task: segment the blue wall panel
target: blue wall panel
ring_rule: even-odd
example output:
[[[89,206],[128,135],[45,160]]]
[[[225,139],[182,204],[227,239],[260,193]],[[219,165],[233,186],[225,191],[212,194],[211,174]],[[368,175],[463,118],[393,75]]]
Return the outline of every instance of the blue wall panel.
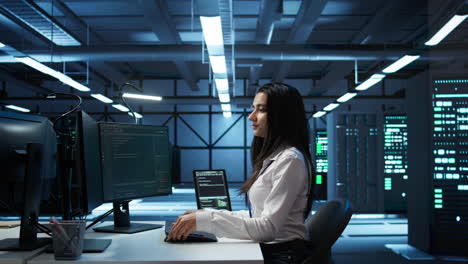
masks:
[[[162,125],[170,118],[171,118],[167,123],[166,124],[166,125],[169,129],[169,139],[172,145],[173,144],[174,144],[174,118],[172,118],[171,117],[171,115],[167,114],[169,115],[151,115],[145,116],[142,123],[145,125]]]
[[[180,115],[180,118],[178,118],[178,127],[179,141],[179,145],[184,146],[205,146],[202,140],[201,140],[196,136],[195,131],[205,142],[209,143],[209,120],[208,115],[204,114],[197,115],[191,114],[187,114],[183,115]],[[184,138],[190,138],[190,141],[186,142],[188,141]],[[195,139],[192,138],[195,137]]]
[[[181,182],[193,182],[192,171],[196,169],[209,169],[209,154],[208,150],[200,150],[182,149],[181,152]]]
[[[227,174],[227,178],[228,182],[244,182],[244,149],[214,149],[213,152],[213,169],[225,169]]]
[[[244,146],[244,126],[242,118],[217,142],[216,146]],[[229,127],[234,124],[234,122],[242,115],[238,114],[232,114],[232,118],[225,118],[221,115],[213,115],[213,124],[212,128],[213,138],[213,143],[220,138],[221,135],[226,132]]]
[[[177,122],[177,129],[178,145],[184,147],[189,146],[193,147],[194,146],[207,146],[182,120],[178,119]],[[208,117],[205,115],[181,115],[182,117],[187,123],[193,129],[208,143]]]

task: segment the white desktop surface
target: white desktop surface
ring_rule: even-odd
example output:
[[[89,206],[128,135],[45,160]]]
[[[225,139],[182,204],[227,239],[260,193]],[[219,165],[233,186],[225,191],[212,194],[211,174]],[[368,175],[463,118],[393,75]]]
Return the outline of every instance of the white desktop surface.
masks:
[[[131,234],[121,234],[99,233],[92,231],[86,233],[85,238],[100,238],[113,239],[110,245],[103,253],[85,253],[75,262],[96,264],[105,262],[121,264],[126,263],[180,263],[184,262],[189,263],[224,263],[228,262],[245,263],[263,263],[263,258],[259,244],[251,241],[246,241],[230,239],[221,239],[216,243],[211,242],[205,243],[188,243],[180,244],[164,242],[164,227],[158,229]],[[70,261],[56,261],[53,254],[44,253],[29,260],[27,264],[66,263]],[[150,223],[163,224],[165,222],[152,222]],[[101,225],[111,224],[111,222],[106,222]]]
[[[27,260],[32,258],[40,254],[47,247],[43,247],[32,251],[0,251],[0,264],[23,264],[27,262]],[[19,238],[20,227],[16,227],[12,228],[0,228],[0,240],[8,238]],[[47,235],[43,234],[38,234],[38,237],[47,237]]]

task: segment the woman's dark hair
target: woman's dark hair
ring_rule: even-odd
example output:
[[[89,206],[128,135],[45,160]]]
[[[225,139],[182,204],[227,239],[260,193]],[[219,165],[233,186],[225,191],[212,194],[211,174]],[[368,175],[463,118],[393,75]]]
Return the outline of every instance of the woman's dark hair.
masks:
[[[248,179],[240,189],[240,193],[247,193],[258,177],[264,160],[280,147],[285,146],[296,147],[304,156],[309,165],[309,169],[310,189],[309,194],[312,198],[315,181],[315,172],[312,166],[309,148],[309,128],[303,101],[301,96],[297,89],[284,83],[269,83],[260,87],[257,93],[264,93],[267,97],[266,112],[267,110],[267,133],[265,137],[260,137],[254,136],[251,146],[251,160],[253,168],[252,176]]]

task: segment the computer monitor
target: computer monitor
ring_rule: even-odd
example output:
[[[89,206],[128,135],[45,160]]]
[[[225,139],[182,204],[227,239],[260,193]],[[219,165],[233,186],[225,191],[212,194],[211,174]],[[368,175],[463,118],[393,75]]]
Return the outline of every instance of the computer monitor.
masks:
[[[193,173],[196,195],[197,205],[198,209],[210,208],[219,209],[232,210],[231,205],[227,183],[225,170],[220,169],[218,170],[194,170]]]
[[[61,198],[61,215],[63,219],[71,219],[85,216],[103,203],[102,175],[101,172],[99,137],[98,125],[95,120],[83,111],[78,111],[63,118],[56,127],[60,131],[60,143],[58,149],[58,157],[59,177],[57,177],[57,188],[55,191]],[[103,252],[111,243],[111,239],[84,239],[83,252]],[[72,174],[72,178],[67,176]]]
[[[62,118],[56,123],[55,128],[58,134],[57,157],[57,176],[53,181],[51,193],[55,195],[54,199],[50,199],[41,205],[41,214],[48,215],[61,216],[65,220],[84,216],[92,212],[92,210],[103,203],[102,192],[102,181],[100,161],[98,127],[96,121],[84,111],[77,111]]]
[[[7,216],[21,216],[21,222],[19,239],[5,239],[0,242],[0,250],[32,250],[51,242],[49,238],[37,238],[37,225],[41,200],[48,197],[49,182],[56,177],[56,136],[51,123],[46,117],[35,115],[23,114],[0,111],[0,159],[2,163],[2,171],[0,178],[0,215]]]
[[[133,233],[161,227],[161,225],[140,224],[130,223],[128,202],[133,199],[172,194],[170,142],[169,141],[168,128],[164,126],[142,125],[115,123],[99,123],[99,129],[101,152],[101,164],[103,180],[103,197],[105,202],[113,202],[114,212],[114,225],[104,227],[94,228],[95,231],[125,233]]]
[[[100,158],[99,133],[97,122],[84,111],[80,111],[76,113],[77,124],[75,150],[76,152],[74,162],[76,171],[74,179],[73,186],[77,186],[77,188],[71,195],[72,208],[80,217],[91,213],[93,209],[99,206],[103,203],[103,191],[102,174]]]

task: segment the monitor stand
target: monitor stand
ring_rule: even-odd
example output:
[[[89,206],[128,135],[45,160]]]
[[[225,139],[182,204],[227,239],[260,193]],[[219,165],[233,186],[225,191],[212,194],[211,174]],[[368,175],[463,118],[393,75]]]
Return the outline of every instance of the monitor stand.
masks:
[[[23,200],[23,207],[21,213],[21,223],[19,233],[19,238],[8,238],[0,241],[0,251],[29,251],[37,249],[51,243],[51,238],[37,238],[37,229],[41,195],[42,185],[42,176],[40,172],[42,169],[41,158],[43,154],[43,144],[29,143],[28,142],[26,150],[15,150],[18,155],[25,161],[24,181]]]
[[[160,228],[164,225],[153,224],[131,223],[130,224],[129,205],[129,201],[123,201],[119,202],[113,202],[114,225],[105,226],[101,227],[93,228],[94,232],[118,233],[123,233],[130,234],[150,230]]]
[[[111,239],[84,239],[83,250],[84,253],[99,253],[105,251],[112,241]]]
[[[99,253],[103,252],[108,248],[112,241],[111,239],[86,239],[85,237],[83,247],[83,253]],[[46,253],[52,253],[54,252],[52,243],[46,249]]]
[[[0,241],[0,251],[29,251],[37,249],[51,244],[53,239],[49,238],[37,238],[33,243],[26,247],[22,244],[21,245],[20,239],[16,238],[8,238]]]

